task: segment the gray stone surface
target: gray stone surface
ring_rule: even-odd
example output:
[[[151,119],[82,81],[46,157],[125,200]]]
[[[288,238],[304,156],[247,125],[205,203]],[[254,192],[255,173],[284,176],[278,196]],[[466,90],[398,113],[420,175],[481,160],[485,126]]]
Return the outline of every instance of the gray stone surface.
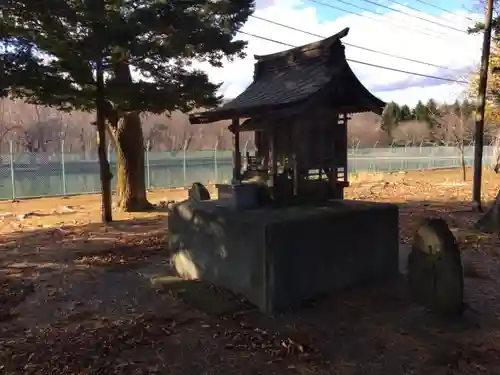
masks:
[[[189,198],[198,201],[210,200],[211,199],[210,194],[207,189],[204,185],[196,181],[188,191],[188,194]]]
[[[439,314],[454,315],[461,314],[463,310],[464,283],[463,276],[463,269],[460,251],[454,235],[444,219],[433,218],[423,220],[415,235],[411,252],[408,258],[408,273],[409,289],[414,299],[427,308]]]
[[[398,274],[398,247],[399,243],[397,206],[389,204],[339,200],[320,206],[299,206],[279,209],[233,210],[214,201],[198,202],[186,201],[175,204],[168,218],[171,248],[174,252],[173,263],[178,272],[185,277],[202,279],[242,294],[264,311],[271,311],[283,309],[321,293],[336,291],[360,282],[390,277]]]
[[[404,275],[408,274],[407,273],[407,267],[408,257],[411,252],[411,246],[408,244],[401,243],[399,246],[399,272]]]

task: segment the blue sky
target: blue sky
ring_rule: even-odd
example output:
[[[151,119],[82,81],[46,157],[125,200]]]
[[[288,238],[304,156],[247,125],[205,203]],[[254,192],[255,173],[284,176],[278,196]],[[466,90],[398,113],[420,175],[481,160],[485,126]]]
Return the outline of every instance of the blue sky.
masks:
[[[322,7],[318,5],[310,4],[319,10],[318,15],[318,21],[323,22],[327,22],[346,15],[346,13],[327,7]],[[435,8],[419,2],[415,0],[405,1],[396,0],[398,3],[402,3],[414,8],[419,9],[430,15],[439,17],[443,12]],[[441,1],[426,0],[426,2],[451,11],[458,10],[464,10],[462,4],[466,4],[462,1],[450,0],[439,0]],[[357,0],[351,1],[347,0],[346,2],[381,13],[385,14],[389,12],[389,10],[383,7],[377,7],[374,5],[361,0]],[[363,12],[354,6],[349,6],[344,3],[330,0],[325,0],[324,3],[329,3],[334,6],[350,11],[357,12]],[[375,0],[373,1],[389,7],[395,3],[385,0],[381,0],[379,1]],[[470,9],[474,7],[472,3],[465,7]]]
[[[368,66],[362,62],[412,73],[442,77],[466,82],[477,67],[480,56],[481,35],[471,36],[455,29],[464,31],[475,22],[470,19],[481,19],[482,15],[467,11],[464,7],[478,10],[474,3],[457,0],[423,0],[449,11],[445,12],[415,0],[404,1],[374,0],[257,0],[256,16],[325,37],[332,35],[346,27],[350,28],[349,35],[342,40],[346,43],[428,63],[423,64],[378,54],[351,46],[346,46],[346,57],[353,61],[350,65],[363,84],[383,100],[414,105],[419,100],[427,101],[430,97],[442,102],[450,102],[465,96],[468,85],[456,83]],[[223,84],[221,91],[226,97],[235,97],[244,90],[252,80],[254,60],[252,56],[278,52],[290,47],[241,34],[242,39],[248,40],[247,59],[226,63],[223,69],[206,68],[212,79]],[[244,27],[242,31],[293,45],[303,45],[321,39],[306,33],[292,30],[251,18]],[[330,8],[339,7],[362,15],[354,15]],[[421,20],[423,17],[449,27],[444,27]],[[370,1],[389,7],[391,10],[370,3]],[[356,10],[355,5],[372,11]],[[407,4],[412,10],[400,4]]]

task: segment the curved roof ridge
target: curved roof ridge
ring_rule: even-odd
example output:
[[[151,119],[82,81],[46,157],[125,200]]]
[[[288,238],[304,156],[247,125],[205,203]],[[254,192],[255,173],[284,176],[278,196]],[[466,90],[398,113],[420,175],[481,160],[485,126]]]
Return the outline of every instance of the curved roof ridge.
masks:
[[[358,92],[364,94],[360,96],[360,100],[364,101],[368,108],[373,112],[381,116],[384,107],[385,107],[386,103],[379,98],[370,91],[366,87],[359,78],[354,72],[349,64],[347,62],[346,67],[347,71],[353,84],[357,85],[359,90]]]
[[[254,55],[254,57],[258,63],[278,59],[284,57],[290,53],[299,52],[305,52],[321,48],[327,48],[331,46],[335,42],[347,36],[349,31],[349,27],[346,27],[341,31],[325,39],[320,40],[315,42],[292,48],[287,50],[275,53],[266,55]]]

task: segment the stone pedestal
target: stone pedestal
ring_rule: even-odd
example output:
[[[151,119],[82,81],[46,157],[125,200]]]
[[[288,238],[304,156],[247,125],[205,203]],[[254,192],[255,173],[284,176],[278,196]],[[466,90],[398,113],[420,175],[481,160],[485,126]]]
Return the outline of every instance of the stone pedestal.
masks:
[[[217,184],[216,186],[218,194],[219,202],[224,202],[224,206],[230,206],[238,210],[243,210],[255,208],[258,206],[258,185],[251,183],[234,183],[230,184]]]
[[[263,311],[271,312],[289,307],[321,293],[338,291],[355,284],[392,277],[398,274],[398,207],[390,204],[340,200],[334,200],[319,206],[299,206],[276,209],[235,210],[215,201],[194,202],[186,201],[176,204],[168,218],[170,246],[174,252],[173,262],[178,272],[184,276],[208,281],[243,295]]]

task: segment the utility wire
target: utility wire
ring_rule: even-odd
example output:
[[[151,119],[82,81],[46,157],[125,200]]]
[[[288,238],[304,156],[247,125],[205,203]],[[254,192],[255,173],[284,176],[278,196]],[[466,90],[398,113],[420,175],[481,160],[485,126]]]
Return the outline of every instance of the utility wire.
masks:
[[[407,8],[414,11],[425,14],[438,20],[443,21],[443,19],[439,17],[429,14],[425,12],[421,9],[414,7],[411,6],[401,2],[400,1],[392,0],[393,3]],[[444,11],[451,14],[455,14],[451,10],[447,10],[441,9]],[[473,20],[471,18],[460,15],[456,15],[462,18],[468,18],[469,20]],[[444,24],[442,25],[446,25],[448,27],[453,27],[448,24],[450,23]],[[469,33],[466,31],[465,31],[465,32]]]
[[[379,65],[365,62],[351,59],[346,59],[347,61],[360,64],[377,68],[387,70],[398,72],[421,77],[457,83],[464,84],[468,84],[467,81],[453,79],[451,78],[434,76],[425,74],[408,71]],[[293,48],[296,48],[297,46],[284,42],[250,33],[242,31],[239,31],[239,33],[278,44]]]
[[[448,9],[443,8],[439,6],[423,0],[415,0],[418,2],[428,6],[444,12],[451,13],[452,13],[452,11]],[[476,22],[478,22],[470,17],[461,15],[461,17],[465,18],[472,21]]]
[[[334,5],[315,0],[309,0],[309,1],[322,6],[328,7],[335,10],[339,10],[345,13],[352,14],[360,17],[364,17],[375,21],[382,22],[381,20],[372,16],[355,12],[354,11],[350,11]]]
[[[450,26],[434,21],[410,13],[381,4],[371,0],[361,0],[361,1],[380,7],[405,15],[409,17],[418,19],[423,21],[429,23],[442,27],[457,31],[468,35],[467,31]],[[421,12],[420,10],[417,11]]]
[[[403,60],[411,62],[434,67],[447,70],[461,72],[461,71],[432,63],[427,62],[393,54],[373,49],[352,44],[345,42],[342,43],[345,45],[351,47],[382,55]],[[327,37],[287,25],[279,23],[278,22],[260,17],[259,16],[251,15],[251,17],[265,22],[279,26],[285,28],[323,39]]]
[[[378,18],[370,15],[355,12],[344,9],[332,4],[317,0],[307,0],[313,3],[326,7],[361,17],[365,17],[373,20],[378,22],[387,23],[387,21],[391,22],[399,27],[421,34],[429,36],[433,38],[439,38],[446,41],[450,41],[450,36],[436,33],[436,31],[422,26],[414,25],[414,27],[409,26],[399,19],[395,19],[391,18],[384,20]],[[370,9],[341,0],[335,0],[347,5],[351,6],[360,10],[364,12],[368,12],[374,15],[380,16],[384,17],[384,14]],[[432,34],[422,31],[423,30],[430,31]]]

